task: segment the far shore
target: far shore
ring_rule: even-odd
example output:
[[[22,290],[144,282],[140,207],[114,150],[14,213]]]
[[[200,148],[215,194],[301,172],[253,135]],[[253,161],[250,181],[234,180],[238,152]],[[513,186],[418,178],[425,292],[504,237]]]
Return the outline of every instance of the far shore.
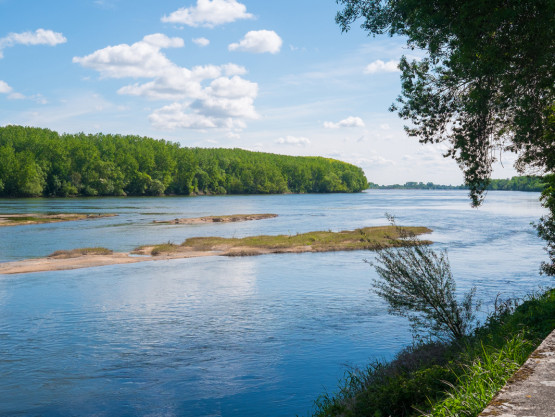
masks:
[[[338,232],[320,231],[291,235],[266,236],[266,235],[241,238],[223,238],[217,237],[191,238],[178,245],[171,243],[141,246],[131,253],[115,252],[105,248],[85,248],[66,251],[57,251],[47,257],[0,263],[0,274],[14,274],[77,269],[109,265],[210,256],[252,256],[276,253],[296,253],[364,250],[377,250],[389,247],[399,247],[417,244],[432,244],[427,240],[406,240],[405,236],[431,233],[430,229],[423,227],[410,227],[380,226]]]

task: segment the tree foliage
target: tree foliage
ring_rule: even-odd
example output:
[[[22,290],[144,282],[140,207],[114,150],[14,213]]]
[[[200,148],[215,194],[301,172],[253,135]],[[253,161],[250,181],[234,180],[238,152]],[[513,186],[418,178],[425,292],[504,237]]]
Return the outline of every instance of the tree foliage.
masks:
[[[357,18],[362,18],[362,28],[374,35],[380,34],[399,35],[406,37],[409,49],[426,52],[422,60],[401,59],[402,93],[393,109],[397,109],[401,117],[413,123],[406,131],[424,143],[448,142],[451,146],[448,155],[456,159],[465,174],[466,183],[470,186],[475,204],[479,204],[481,193],[487,185],[497,151],[506,150],[519,153],[518,168],[534,167],[547,173],[555,168],[555,144],[554,127],[548,120],[553,117],[555,98],[555,1],[548,0],[337,0],[345,8],[338,13],[336,20],[345,32]]]
[[[400,62],[402,91],[397,103],[390,108],[413,124],[406,129],[409,135],[417,137],[423,143],[449,143],[449,149],[446,154],[457,161],[464,174],[474,205],[479,205],[490,180],[492,165],[504,150],[518,154],[515,166],[520,172],[531,171],[540,174],[555,173],[555,0],[337,0],[343,7],[335,19],[344,32],[349,30],[352,23],[362,17],[362,28],[372,34],[400,35],[406,38],[409,49],[424,53],[424,57],[420,60],[403,57]],[[540,236],[548,240],[548,252],[555,244],[553,235],[540,226]],[[546,227],[554,222],[555,211],[548,205],[552,213],[540,223]],[[555,258],[551,252],[551,272],[555,272]]]
[[[547,186],[542,193],[541,199],[544,206],[549,209],[549,214],[541,218],[539,223],[535,226],[540,237],[544,239],[547,243],[546,251],[547,251],[550,261],[542,263],[541,270],[544,273],[551,276],[555,276],[555,219],[554,215],[555,211],[555,174],[551,174],[545,177],[547,181]]]
[[[147,195],[244,194],[344,192],[359,192],[367,187],[367,181],[362,170],[354,165],[331,159],[318,157],[296,157],[233,149],[218,149],[184,148],[175,143],[138,136],[69,134],[62,135],[47,129],[16,126],[0,127],[0,196],[68,196],[77,195],[94,196]]]

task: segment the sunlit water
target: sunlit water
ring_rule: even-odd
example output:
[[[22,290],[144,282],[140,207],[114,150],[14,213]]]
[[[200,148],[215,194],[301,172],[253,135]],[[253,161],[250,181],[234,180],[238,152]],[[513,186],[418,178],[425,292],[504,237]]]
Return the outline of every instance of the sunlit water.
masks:
[[[375,272],[363,259],[373,259],[372,252],[350,252],[290,254],[240,258],[215,257],[139,263],[69,271],[0,276],[0,415],[81,416],[305,416],[310,410],[314,399],[325,390],[333,391],[347,366],[362,366],[377,358],[388,359],[412,340],[405,320],[389,316],[385,305],[370,291]],[[490,192],[483,207],[472,209],[465,191],[369,191],[362,194],[140,198],[0,200],[0,213],[39,212],[117,213],[117,217],[77,222],[0,228],[0,262],[42,256],[59,249],[101,246],[124,252],[144,243],[182,242],[187,237],[212,235],[238,237],[256,234],[292,234],[314,230],[341,230],[385,224],[384,212],[395,214],[399,224],[430,226],[437,247],[447,248],[460,292],[476,284],[488,310],[495,295],[520,296],[554,281],[538,274],[539,263],[547,258],[530,223],[544,214],[536,193]],[[279,218],[241,223],[194,225],[154,225],[151,221],[213,214],[278,213]]]

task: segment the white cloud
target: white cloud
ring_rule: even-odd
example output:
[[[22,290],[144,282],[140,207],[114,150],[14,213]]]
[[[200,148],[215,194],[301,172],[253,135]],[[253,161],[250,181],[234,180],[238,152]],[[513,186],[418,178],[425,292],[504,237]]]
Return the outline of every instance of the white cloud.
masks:
[[[260,30],[258,31],[249,31],[239,43],[233,43],[228,46],[229,51],[239,51],[255,53],[267,53],[275,54],[279,52],[283,43],[282,40],[276,32],[267,30]]]
[[[147,35],[142,40],[131,45],[123,44],[104,48],[84,57],[75,57],[72,61],[96,70],[104,77],[115,78],[146,78],[146,81],[123,86],[117,90],[119,94],[143,97],[147,99],[169,101],[170,103],[152,112],[148,118],[155,127],[167,129],[183,128],[204,129],[212,128],[241,129],[246,128],[245,119],[255,119],[259,117],[254,106],[254,101],[258,94],[258,84],[239,77],[247,72],[244,67],[234,64],[197,66],[190,68],[180,67],[168,59],[160,49],[183,46],[183,40],[179,38],[170,38],[161,34]]]
[[[159,33],[145,36],[142,40],[131,45],[125,44],[110,46],[96,51],[89,55],[82,57],[74,57],[73,62],[98,71],[103,77],[118,78],[131,77],[135,78],[142,77],[154,77],[158,75],[166,69],[174,66],[160,50],[163,48],[178,47],[184,46],[184,41],[180,38],[170,38],[165,35]]]
[[[245,11],[247,10],[245,5],[235,0],[197,0],[197,5],[195,6],[181,8],[175,11],[168,16],[161,17],[162,22],[183,24],[194,27],[202,26],[211,28],[221,24],[230,23],[239,19],[251,19],[255,16]]]
[[[395,60],[391,60],[387,62],[378,59],[367,66],[364,71],[365,74],[369,74],[389,72],[397,72],[401,71],[398,68],[399,62]]]
[[[197,45],[201,47],[205,47],[209,45],[211,41],[206,38],[202,37],[199,38],[195,38],[191,40]]]
[[[365,157],[361,157],[360,154],[346,154],[340,153],[336,157],[342,160],[353,164],[360,167],[372,167],[381,166],[379,167],[388,166],[395,166],[396,162],[383,156],[372,150],[372,151],[366,153]]]
[[[2,50],[7,47],[11,47],[18,44],[27,45],[46,45],[53,46],[67,42],[67,39],[60,33],[49,30],[42,29],[38,29],[34,32],[10,33],[5,37],[0,38],[0,58],[3,58]]]
[[[242,120],[229,117],[211,117],[198,112],[191,112],[190,107],[184,104],[177,102],[156,110],[149,116],[149,120],[153,126],[164,129],[188,128],[195,129],[209,129],[213,128],[236,129],[244,129],[246,126]]]
[[[11,46],[16,44],[31,45],[47,45],[54,46],[68,41],[61,33],[51,31],[51,30],[38,29],[34,32],[11,33],[7,36],[0,39],[0,44]]]
[[[0,81],[0,94],[7,94],[11,93],[13,89],[5,82],[1,80]]]
[[[158,76],[151,81],[144,83],[137,83],[122,87],[118,90],[118,94],[140,96],[155,100],[182,100],[186,99],[203,100],[212,97],[226,97],[232,99],[247,97],[254,100],[258,93],[258,85],[234,74],[243,74],[244,68],[233,64],[229,64],[221,66],[208,65],[194,67],[190,70],[186,68],[175,66],[171,66],[160,72]],[[205,88],[203,82],[211,79],[215,80]]]
[[[171,38],[163,34],[158,33],[154,34],[148,35],[143,38],[143,42],[151,45],[155,47],[164,48],[176,48],[183,47],[184,43],[183,39],[177,37]]]
[[[211,82],[210,86],[205,90],[208,95],[219,97],[232,98],[239,98],[245,96],[252,98],[256,98],[258,91],[258,85],[254,83],[241,78],[238,76],[231,77],[233,78],[220,77]]]
[[[275,141],[278,144],[290,145],[303,146],[309,145],[311,142],[308,138],[304,137],[285,136],[287,137],[281,137]]]
[[[348,128],[355,127],[364,127],[365,125],[363,121],[360,117],[355,117],[351,116],[347,118],[340,121],[336,123],[332,122],[324,122],[324,127],[328,129]]]
[[[221,66],[225,74],[225,75],[229,76],[238,75],[243,75],[247,73],[247,72],[246,68],[232,63],[228,63],[230,64],[225,64]]]
[[[15,92],[12,87],[8,85],[5,81],[0,80],[0,94],[7,94],[7,98],[13,100],[18,100],[29,99],[36,102],[40,104],[46,104],[47,101],[42,95],[38,94],[31,96],[26,96],[18,92]]]
[[[17,92],[12,92],[14,93],[9,94],[8,98],[10,99],[17,100],[22,100],[27,98],[26,96],[22,94]],[[34,100],[34,97],[31,98]],[[39,102],[38,100],[37,102]]]

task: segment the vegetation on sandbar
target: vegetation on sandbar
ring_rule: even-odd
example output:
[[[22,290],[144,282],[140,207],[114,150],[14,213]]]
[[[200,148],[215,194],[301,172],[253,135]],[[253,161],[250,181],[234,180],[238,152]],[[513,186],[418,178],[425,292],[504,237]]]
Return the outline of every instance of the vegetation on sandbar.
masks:
[[[222,255],[233,256],[243,256],[273,253],[289,253],[364,250],[375,250],[390,247],[400,247],[414,243],[403,238],[407,234],[418,234],[431,233],[430,229],[423,227],[403,227],[382,226],[361,228],[351,231],[334,232],[330,231],[316,231],[292,235],[263,235],[240,238],[206,237],[195,237],[185,240],[180,246],[169,242],[161,245],[149,246],[143,246],[136,249],[136,253],[156,255],[174,254],[179,252],[202,251],[219,251]],[[430,244],[432,241],[421,241],[420,244]]]
[[[57,213],[53,214],[31,213],[26,213],[22,214],[0,214],[0,226],[12,226],[23,225],[38,224],[71,221],[89,219],[93,219],[116,216],[116,214],[97,214],[75,213]]]
[[[60,259],[72,258],[89,255],[109,255],[114,254],[112,250],[102,247],[89,247],[87,248],[80,248],[69,250],[59,250],[54,252],[47,256],[47,258],[56,258]]]
[[[233,215],[208,216],[193,218],[177,218],[172,220],[162,221],[155,221],[152,223],[161,224],[186,224],[190,225],[193,224],[216,223],[241,222],[244,221],[259,220],[273,218],[277,217],[277,214],[235,214]]]

